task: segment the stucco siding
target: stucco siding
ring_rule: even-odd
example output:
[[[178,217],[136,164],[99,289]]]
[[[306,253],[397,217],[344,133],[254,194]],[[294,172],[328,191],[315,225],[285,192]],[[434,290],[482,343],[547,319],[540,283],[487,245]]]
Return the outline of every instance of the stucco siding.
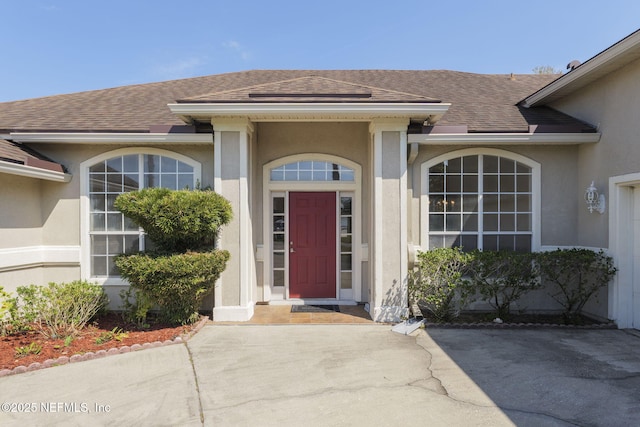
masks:
[[[633,173],[640,171],[640,110],[637,103],[640,98],[640,60],[637,60],[578,91],[554,103],[552,107],[598,127],[602,135],[599,143],[580,147],[579,154],[578,181],[582,195],[592,180],[600,192],[606,195],[609,177]],[[578,213],[579,244],[592,247],[608,247],[608,208],[604,215],[590,213],[582,205]]]
[[[42,236],[41,193],[41,180],[1,173],[0,178],[0,249],[5,248],[37,246],[42,245]]]
[[[231,257],[227,263],[226,270],[222,273],[220,282],[222,287],[222,301],[216,301],[225,306],[236,306],[240,304],[240,224],[238,216],[238,208],[240,204],[240,197],[238,176],[240,164],[239,132],[222,132],[221,144],[222,160],[221,176],[222,182],[221,194],[230,202],[234,209],[234,218],[221,232],[220,246],[231,253]]]
[[[376,213],[382,216],[383,229],[375,231],[382,233],[382,247],[374,248],[383,254],[378,259],[382,261],[382,272],[381,295],[376,296],[376,302],[380,301],[382,306],[398,306],[403,307],[405,303],[402,299],[402,284],[406,282],[406,277],[402,277],[403,267],[401,263],[402,258],[399,254],[408,249],[401,245],[401,236],[403,232],[401,228],[401,220],[402,210],[400,192],[406,190],[401,185],[401,164],[404,160],[400,158],[400,132],[382,132],[382,194],[384,199],[381,213]]]

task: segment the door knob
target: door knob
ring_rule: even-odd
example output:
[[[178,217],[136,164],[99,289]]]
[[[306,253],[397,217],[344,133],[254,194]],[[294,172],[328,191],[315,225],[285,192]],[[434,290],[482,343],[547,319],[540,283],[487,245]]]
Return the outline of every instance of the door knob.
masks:
[[[291,241],[290,244],[290,253],[294,253],[295,251],[293,247],[293,241]]]

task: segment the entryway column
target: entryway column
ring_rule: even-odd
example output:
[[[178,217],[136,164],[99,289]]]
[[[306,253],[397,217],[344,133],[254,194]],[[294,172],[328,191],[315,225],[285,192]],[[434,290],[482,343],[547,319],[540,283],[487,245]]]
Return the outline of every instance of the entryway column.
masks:
[[[372,167],[373,172],[372,187],[372,216],[371,227],[372,245],[370,258],[371,262],[370,313],[374,321],[396,322],[408,315],[408,290],[407,286],[408,268],[407,227],[407,128],[410,121],[404,120],[375,120],[370,123]]]
[[[213,318],[217,321],[245,321],[251,319],[254,310],[253,291],[256,282],[251,219],[250,169],[251,163],[251,141],[253,133],[252,123],[247,119],[214,119],[212,121],[214,132],[214,190],[230,201],[233,211],[233,220],[221,230],[218,245],[220,249],[228,250],[231,256],[226,268],[215,286]]]

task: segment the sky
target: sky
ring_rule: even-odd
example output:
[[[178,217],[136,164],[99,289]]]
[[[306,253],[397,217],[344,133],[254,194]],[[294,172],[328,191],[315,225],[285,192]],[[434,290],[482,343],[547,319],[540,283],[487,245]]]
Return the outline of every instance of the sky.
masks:
[[[640,1],[636,0],[365,0],[324,0],[312,2],[301,0],[171,0],[0,0],[0,102],[128,85],[255,69],[444,69],[478,73],[531,73],[537,66],[551,66],[563,72],[571,60],[585,61],[640,28]]]

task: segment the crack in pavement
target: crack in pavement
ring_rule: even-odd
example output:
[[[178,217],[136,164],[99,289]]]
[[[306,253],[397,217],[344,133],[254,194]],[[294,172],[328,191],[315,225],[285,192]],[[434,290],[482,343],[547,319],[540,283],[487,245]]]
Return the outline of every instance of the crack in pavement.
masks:
[[[433,356],[431,352],[427,349],[426,345],[419,341],[420,334],[427,334],[423,331],[419,331],[415,338],[416,345],[422,348],[427,355],[428,362],[427,369],[431,376],[431,378],[424,379],[426,380],[424,381],[433,380],[438,383],[436,386],[440,393],[450,399],[459,403],[470,405],[481,408],[493,408],[498,409],[504,412],[513,412],[540,416],[563,422],[570,425],[578,426],[582,425],[567,419],[562,418],[546,412],[540,412],[502,406],[495,403],[492,405],[484,405],[456,398],[450,395],[442,383],[442,381],[433,374],[432,366]]]
[[[195,388],[196,394],[198,398],[199,411],[201,424],[204,427],[204,413],[200,391],[197,373],[193,359],[192,353],[187,341],[185,341],[184,344],[186,348],[189,358],[189,362],[191,366],[193,372],[195,384]]]
[[[214,409],[218,410],[236,408],[244,406],[252,403],[263,402],[276,402],[284,400],[290,400],[305,399],[311,397],[320,396],[329,393],[352,393],[358,391],[362,391],[380,389],[384,389],[389,390],[401,388],[412,387],[414,383],[424,380],[422,379],[417,379],[417,380],[407,383],[392,385],[378,385],[349,387],[328,387],[303,394],[289,395],[284,395],[245,400],[234,404],[223,406],[218,406]],[[418,386],[426,391],[432,392],[439,394],[432,389]]]

